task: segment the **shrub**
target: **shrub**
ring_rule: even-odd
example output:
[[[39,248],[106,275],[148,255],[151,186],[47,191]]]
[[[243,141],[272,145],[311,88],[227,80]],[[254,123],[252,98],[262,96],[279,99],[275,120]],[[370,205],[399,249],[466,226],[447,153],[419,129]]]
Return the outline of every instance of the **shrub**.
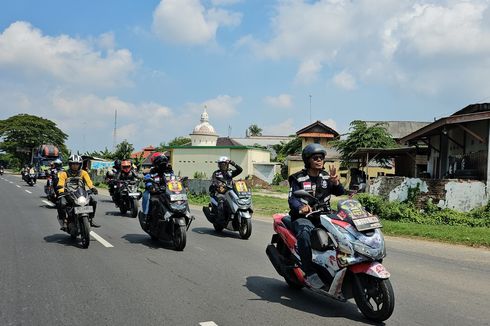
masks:
[[[421,211],[417,210],[412,202],[390,202],[380,197],[367,194],[359,194],[356,197],[366,209],[368,211],[379,216],[382,219],[387,220],[416,223],[418,224],[437,225],[467,226],[472,227],[490,227],[490,203],[481,208],[474,209],[469,212],[459,212],[448,209],[441,209],[430,201],[427,202],[426,207]]]

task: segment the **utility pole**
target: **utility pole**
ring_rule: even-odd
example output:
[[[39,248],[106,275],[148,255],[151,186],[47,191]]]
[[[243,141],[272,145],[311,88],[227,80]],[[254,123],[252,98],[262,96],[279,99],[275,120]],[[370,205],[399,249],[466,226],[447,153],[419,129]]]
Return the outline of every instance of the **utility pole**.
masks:
[[[115,109],[114,125],[113,136],[113,151],[115,150],[116,146],[117,127],[117,109]]]

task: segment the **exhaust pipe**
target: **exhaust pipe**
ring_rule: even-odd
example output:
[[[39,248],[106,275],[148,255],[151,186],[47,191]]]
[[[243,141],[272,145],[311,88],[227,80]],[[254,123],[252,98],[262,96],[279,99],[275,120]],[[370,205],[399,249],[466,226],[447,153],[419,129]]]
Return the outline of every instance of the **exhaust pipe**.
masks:
[[[284,276],[283,269],[283,265],[281,260],[281,256],[276,247],[275,245],[269,244],[266,249],[266,253],[272,264],[279,275]]]

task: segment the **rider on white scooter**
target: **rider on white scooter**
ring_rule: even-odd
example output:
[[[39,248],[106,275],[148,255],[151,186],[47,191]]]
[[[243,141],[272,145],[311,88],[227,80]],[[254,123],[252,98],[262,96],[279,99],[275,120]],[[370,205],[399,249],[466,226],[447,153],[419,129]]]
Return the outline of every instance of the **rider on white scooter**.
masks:
[[[290,186],[289,199],[288,199],[293,228],[297,241],[298,252],[301,258],[303,270],[306,274],[305,282],[311,287],[317,289],[323,288],[324,284],[313,268],[312,263],[311,241],[310,238],[311,232],[315,227],[313,222],[305,216],[313,210],[305,198],[299,198],[294,196],[294,192],[298,190],[304,190],[308,192],[322,203],[324,203],[325,210],[329,214],[330,206],[330,195],[338,196],[343,195],[345,191],[339,180],[335,166],[329,166],[329,174],[324,169],[324,161],[326,154],[326,149],[320,144],[314,143],[306,146],[302,152],[302,157],[305,167],[305,169],[291,175],[288,179]]]

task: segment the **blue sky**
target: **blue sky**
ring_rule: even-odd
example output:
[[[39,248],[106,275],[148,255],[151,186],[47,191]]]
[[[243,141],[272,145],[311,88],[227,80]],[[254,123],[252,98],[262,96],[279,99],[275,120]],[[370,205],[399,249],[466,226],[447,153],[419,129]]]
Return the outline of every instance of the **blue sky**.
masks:
[[[17,1],[3,1],[0,5],[0,120],[18,113],[30,113],[54,120],[69,135],[68,146],[73,150],[87,151],[112,147],[114,109],[118,110],[118,142],[126,139],[138,149],[149,144],[157,145],[178,136],[187,136],[198,122],[203,106],[207,105],[211,122],[220,135],[226,136],[231,125],[231,136],[242,137],[249,124],[255,123],[264,129],[264,134],[285,135],[293,133],[308,124],[311,97],[312,120],[321,120],[342,133],[347,131],[349,123],[354,119],[428,121],[448,115],[471,103],[490,101],[490,3],[486,0],[467,1],[329,0],[316,1],[286,0],[155,0],[135,1],[117,0],[95,1]]]

